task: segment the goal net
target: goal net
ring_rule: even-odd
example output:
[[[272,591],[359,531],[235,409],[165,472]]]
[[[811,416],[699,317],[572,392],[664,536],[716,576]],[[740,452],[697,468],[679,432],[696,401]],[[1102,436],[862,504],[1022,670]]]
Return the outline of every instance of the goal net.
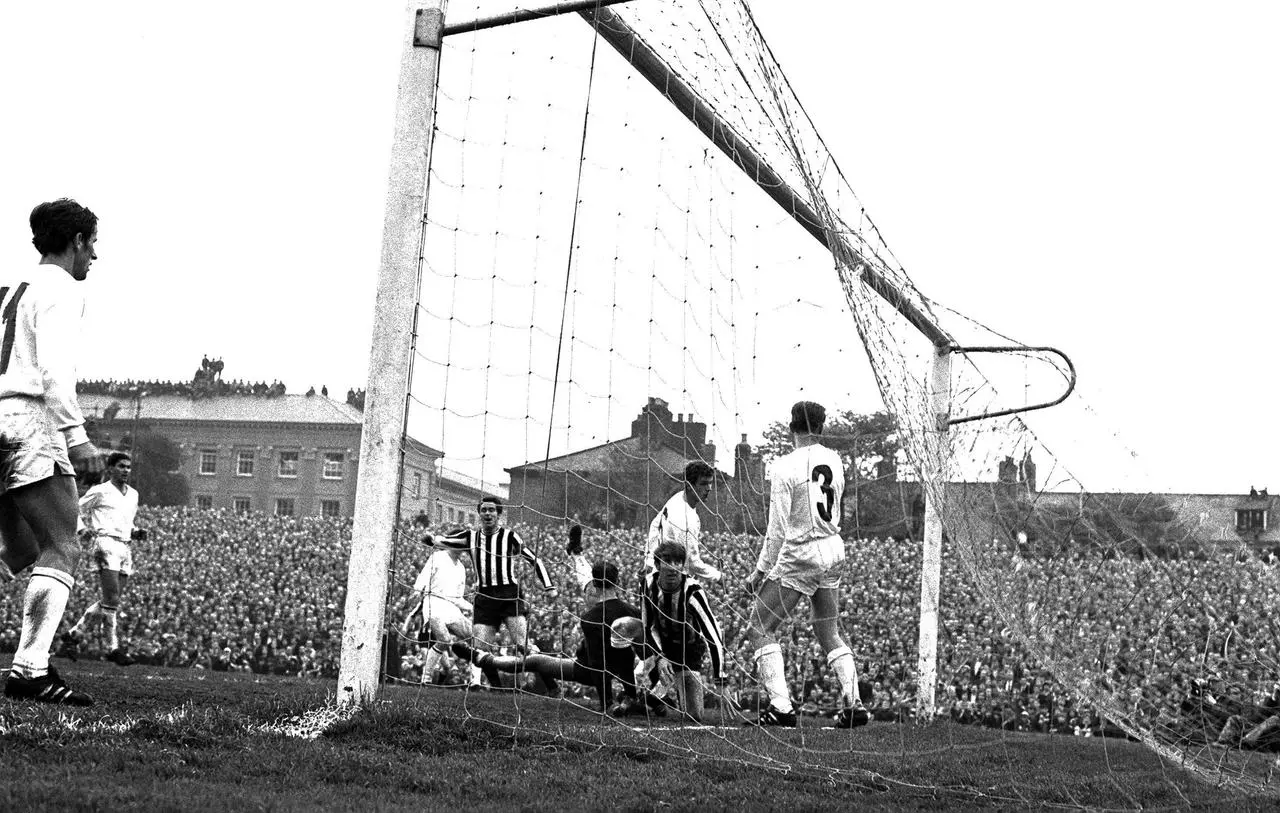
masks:
[[[966,749],[965,726],[994,726],[1009,736],[1102,736],[1139,740],[1173,763],[1231,788],[1269,788],[1276,707],[1275,570],[1259,551],[1250,513],[1229,533],[1215,533],[1187,499],[1153,492],[1134,460],[1077,393],[1059,408],[1031,409],[1058,399],[1074,381],[1065,356],[1027,346],[1053,337],[1009,338],[927,298],[912,282],[827,149],[742,1],[647,0],[444,37],[421,246],[404,455],[428,462],[404,477],[388,599],[389,676],[427,693],[439,681],[461,684],[460,706],[497,724],[539,728],[592,743],[621,731],[683,757],[742,760],[848,783],[889,782],[883,770],[832,767],[829,749],[862,751],[857,732],[841,732],[835,741],[739,738],[734,708],[750,708],[761,692],[742,638],[750,605],[742,586],[754,565],[767,515],[767,463],[789,447],[784,424],[795,401],[816,400],[828,408],[830,438],[845,458],[843,618],[876,721],[902,723],[901,750]],[[644,573],[647,530],[694,460],[716,469],[713,492],[701,510],[703,558],[724,575],[706,588],[724,635],[728,682],[709,695],[707,727],[694,739],[669,718],[615,718],[601,712],[590,689],[564,680],[552,693],[530,671],[508,678],[516,713],[506,718],[471,700],[471,670],[449,655],[431,657],[422,630],[402,623],[429,553],[421,537],[476,525],[479,498],[498,495],[506,505],[502,518],[546,566],[558,596],[545,592],[530,561],[516,566],[530,605],[527,640],[499,639],[502,652],[574,653],[584,603],[565,544],[569,527],[582,526],[587,559],[614,562],[629,587]],[[837,688],[803,618],[779,633],[803,731],[829,725]],[[935,680],[930,687],[919,647],[923,541],[934,513],[942,535]],[[997,797],[1017,800],[1018,760],[1006,746],[983,755],[1003,770]],[[481,17],[490,11],[454,1],[445,24]],[[926,777],[892,782],[928,788]]]

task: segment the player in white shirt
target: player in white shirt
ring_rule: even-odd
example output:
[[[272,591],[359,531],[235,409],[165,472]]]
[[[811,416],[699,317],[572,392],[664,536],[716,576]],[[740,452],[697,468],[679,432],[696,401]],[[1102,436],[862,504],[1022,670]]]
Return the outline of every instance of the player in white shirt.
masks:
[[[464,598],[466,583],[466,570],[462,560],[467,551],[460,549],[439,549],[432,553],[416,579],[413,589],[413,607],[401,626],[406,634],[415,615],[421,613],[423,631],[431,643],[427,651],[422,676],[422,683],[431,683],[453,641],[472,637],[472,624],[466,614],[472,611],[472,604]],[[470,667],[473,682],[479,683],[479,673],[475,667]]]
[[[41,257],[40,263],[23,269],[0,269],[0,321],[4,328],[0,342],[0,584],[11,582],[16,574],[34,565],[26,590],[20,639],[5,686],[5,697],[80,706],[93,704],[90,695],[70,689],[49,663],[49,652],[66,607],[81,552],[75,535],[78,511],[74,473],[97,474],[104,467],[100,454],[88,438],[75,395],[75,362],[83,303],[74,283],[84,280],[96,255],[97,216],[69,198],[37,205],[29,215],[34,244]]]
[[[681,545],[686,551],[686,573],[705,583],[718,580],[723,576],[718,569],[702,560],[700,553],[700,540],[701,524],[697,506],[704,504],[710,493],[714,479],[714,471],[711,466],[700,461],[695,461],[686,465],[684,472],[684,488],[669,499],[650,524],[645,559],[646,568],[645,575],[652,575],[656,570],[653,553],[662,542],[673,542]]]
[[[792,406],[790,426],[795,449],[775,461],[771,469],[771,498],[768,527],[754,574],[748,579],[748,589],[757,596],[747,633],[761,682],[771,702],[761,713],[757,724],[794,727],[797,721],[787,685],[781,648],[773,634],[781,623],[789,617],[803,595],[809,598],[814,633],[841,685],[843,706],[836,718],[837,727],[854,727],[867,724],[870,715],[860,702],[854,656],[840,628],[838,599],[839,567],[846,557],[839,524],[844,478],[843,463],[836,452],[820,444],[827,411],[819,403],[803,401]]]
[[[118,634],[118,609],[129,579],[133,572],[132,541],[145,539],[145,532],[135,528],[135,520],[138,509],[138,491],[128,485],[132,462],[129,453],[112,452],[107,460],[107,480],[89,489],[78,502],[84,535],[93,541],[93,554],[98,569],[102,598],[87,608],[77,623],[62,636],[63,652],[73,658],[78,654],[84,628],[93,621],[101,620],[106,632],[108,644],[107,659],[125,667],[134,663],[134,659],[121,647]]]

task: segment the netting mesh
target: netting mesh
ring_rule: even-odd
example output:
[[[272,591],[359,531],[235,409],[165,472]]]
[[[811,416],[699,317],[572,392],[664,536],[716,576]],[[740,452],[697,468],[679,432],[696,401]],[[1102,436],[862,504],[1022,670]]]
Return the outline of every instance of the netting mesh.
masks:
[[[725,632],[730,667],[715,724],[733,725],[759,691],[742,639],[749,603],[739,584],[752,570],[766,515],[766,462],[788,442],[777,426],[794,400],[819,400],[831,410],[848,478],[843,516],[849,556],[841,610],[877,720],[905,721],[915,714],[918,680],[916,652],[924,505],[937,507],[944,531],[937,684],[937,715],[1007,730],[1130,736],[1219,783],[1267,787],[1276,699],[1275,571],[1260,551],[1267,496],[1197,508],[1194,500],[1141,492],[1141,474],[1078,397],[1050,410],[952,423],[941,432],[929,375],[939,335],[958,347],[1023,346],[925,298],[895,259],[809,120],[742,2],[648,1],[594,12],[599,25],[632,38],[621,56],[577,14],[445,39],[429,189],[408,435],[441,451],[449,470],[421,517],[435,533],[475,522],[473,503],[495,491],[509,502],[504,518],[548,566],[560,597],[542,596],[531,569],[520,572],[532,604],[528,641],[504,641],[509,650],[573,651],[583,603],[563,541],[570,524],[586,526],[586,556],[615,562],[631,585],[642,571],[648,523],[680,486],[685,462],[703,459],[719,472],[702,520],[704,557],[726,575],[708,591]],[[1040,404],[1062,394],[1070,375],[1059,357],[1027,350],[1001,354],[953,352],[949,388],[952,419]],[[835,706],[836,688],[804,623],[782,636],[792,693],[815,721]],[[627,61],[643,51],[665,66],[752,156],[719,149],[658,91]],[[719,727],[692,743],[659,726],[644,729],[676,753],[772,764],[778,754],[749,751]],[[397,541],[393,597],[407,597],[427,553],[413,528]],[[869,775],[824,767],[824,753],[800,740],[785,763],[857,784]],[[1073,471],[1081,448],[1109,483],[1140,484],[1125,493],[1092,493]],[[423,674],[417,631],[401,628],[406,679],[437,680]],[[568,702],[562,711],[519,724],[558,726],[571,737],[583,708]],[[1236,514],[1227,532],[1210,531],[1212,510]],[[469,683],[468,667],[446,661],[444,678]],[[484,11],[454,2],[449,18],[464,19]],[[562,689],[591,709],[589,690],[567,684]],[[781,185],[795,194],[789,209],[778,206]],[[595,725],[637,726],[601,715]]]

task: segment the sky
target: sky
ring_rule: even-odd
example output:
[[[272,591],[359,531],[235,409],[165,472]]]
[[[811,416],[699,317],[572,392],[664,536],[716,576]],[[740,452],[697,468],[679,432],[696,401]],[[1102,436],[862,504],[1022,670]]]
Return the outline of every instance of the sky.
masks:
[[[1266,2],[1074,4],[794,2],[753,6],[755,20],[815,126],[895,256],[927,297],[1020,342],[1061,348],[1080,373],[1077,393],[1043,426],[1062,456],[1078,447],[1092,487],[1234,494],[1280,483],[1274,312],[1280,289],[1271,238],[1280,216],[1280,110],[1274,103],[1280,9]],[[285,381],[293,393],[324,385],[339,396],[366,376],[404,13],[403,2],[221,3],[215,8],[156,2],[50,2],[0,6],[0,263],[35,262],[26,217],[35,202],[68,194],[91,206],[102,218],[98,260],[87,285],[81,378],[187,379],[205,354],[225,359],[227,378]],[[594,440],[615,436],[639,405],[619,398]],[[780,313],[804,330],[816,316],[810,308]],[[471,16],[471,5],[454,2],[450,21]],[[816,375],[806,352],[790,369]],[[1126,474],[1098,461],[1120,458]],[[778,386],[778,404],[794,394]]]

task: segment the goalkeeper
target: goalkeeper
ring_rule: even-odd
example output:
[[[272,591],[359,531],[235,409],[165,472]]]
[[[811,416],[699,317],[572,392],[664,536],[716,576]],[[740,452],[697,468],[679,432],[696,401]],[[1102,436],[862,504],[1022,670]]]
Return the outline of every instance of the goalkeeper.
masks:
[[[596,688],[603,711],[611,708],[613,696],[612,680],[621,681],[623,698],[633,700],[638,696],[634,680],[635,655],[632,649],[633,638],[627,624],[629,618],[639,628],[640,610],[626,601],[620,587],[619,572],[615,563],[602,561],[590,565],[583,555],[582,528],[576,525],[571,528],[566,549],[573,561],[575,576],[584,593],[586,609],[581,618],[582,640],[573,658],[539,654],[519,656],[501,656],[475,650],[465,642],[455,642],[452,646],[454,654],[484,669],[494,668],[500,672],[532,671],[538,674],[554,693],[558,680],[567,680]]]

